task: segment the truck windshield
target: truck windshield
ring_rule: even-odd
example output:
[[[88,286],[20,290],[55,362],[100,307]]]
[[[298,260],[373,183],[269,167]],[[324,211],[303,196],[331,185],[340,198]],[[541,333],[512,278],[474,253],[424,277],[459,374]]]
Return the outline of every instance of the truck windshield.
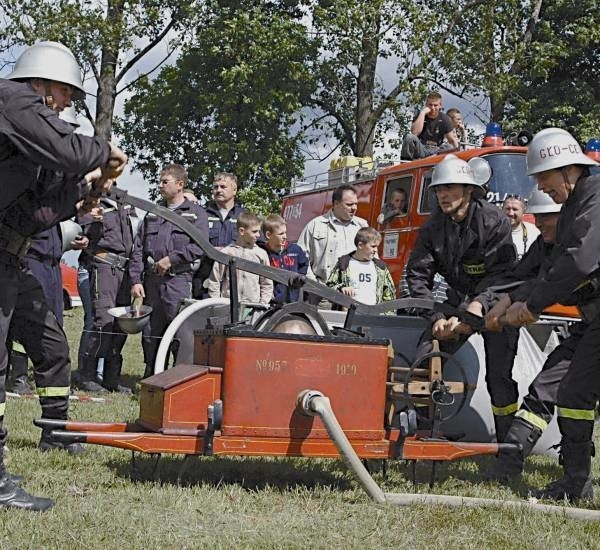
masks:
[[[532,177],[526,175],[526,158],[524,154],[512,153],[498,153],[482,156],[489,162],[492,172],[491,178],[488,184],[487,198],[489,202],[500,205],[508,195],[518,196],[526,199],[530,194],[534,187],[535,183]]]

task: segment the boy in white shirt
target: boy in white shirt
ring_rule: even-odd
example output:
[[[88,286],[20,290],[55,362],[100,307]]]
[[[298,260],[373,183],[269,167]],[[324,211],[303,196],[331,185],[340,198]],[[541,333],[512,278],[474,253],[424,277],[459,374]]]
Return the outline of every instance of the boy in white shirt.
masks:
[[[269,258],[266,251],[256,245],[260,234],[260,218],[250,212],[243,212],[238,216],[237,223],[238,236],[235,242],[221,249],[223,253],[233,256],[242,258],[269,266]],[[273,295],[273,283],[270,279],[248,272],[237,270],[238,288],[238,297],[239,301],[259,303],[268,305]],[[228,266],[215,262],[207,283],[208,297],[229,297],[229,275]]]
[[[369,305],[373,305],[396,298],[396,289],[390,273],[385,262],[376,257],[378,247],[381,241],[381,236],[378,231],[369,227],[359,229],[354,240],[356,251],[339,258],[328,280],[327,285],[351,297],[357,301]]]

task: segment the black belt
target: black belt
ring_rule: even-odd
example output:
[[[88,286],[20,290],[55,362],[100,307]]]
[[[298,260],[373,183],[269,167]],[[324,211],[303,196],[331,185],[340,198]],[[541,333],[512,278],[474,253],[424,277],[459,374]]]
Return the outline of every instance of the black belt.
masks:
[[[191,263],[181,263],[183,264],[172,265],[168,271],[168,275],[173,276],[185,273],[190,273],[196,271]],[[155,261],[152,256],[148,256],[146,264],[146,270],[151,273],[155,273],[154,269]]]
[[[171,266],[167,272],[168,275],[174,276],[185,273],[192,273],[194,270],[190,264],[179,264],[174,266]],[[152,265],[148,265],[145,272],[155,275],[157,275],[157,273],[154,269]]]
[[[0,249],[5,251],[14,256],[22,258],[27,254],[32,242],[30,237],[25,237],[10,227],[4,224],[0,224]]]
[[[189,264],[180,264],[173,266],[169,269],[169,274],[174,275],[191,272],[193,271],[191,264],[187,263]]]
[[[110,252],[104,251],[102,252],[98,252],[93,255],[94,259],[102,263],[111,265],[111,267],[125,271],[129,258],[126,256]]]

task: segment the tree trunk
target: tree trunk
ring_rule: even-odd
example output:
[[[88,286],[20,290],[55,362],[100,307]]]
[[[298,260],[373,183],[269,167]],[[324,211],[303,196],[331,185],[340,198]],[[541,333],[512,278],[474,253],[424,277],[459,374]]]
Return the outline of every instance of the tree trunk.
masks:
[[[496,98],[493,93],[490,96],[490,120],[496,122],[501,122],[504,118],[504,112],[505,108],[506,100],[505,98]]]
[[[381,19],[381,11],[379,10],[376,17],[372,19],[363,32],[362,43],[362,56],[358,71],[357,87],[356,132],[354,154],[359,157],[368,156],[373,157],[373,146],[375,129],[377,122],[374,116],[374,94],[376,70],[379,48],[379,35]]]
[[[107,42],[102,50],[97,100],[96,104],[95,133],[105,139],[110,140],[112,135],[112,124],[116,93],[116,74],[122,25],[122,15],[124,0],[108,0],[106,23],[113,33],[113,40]]]

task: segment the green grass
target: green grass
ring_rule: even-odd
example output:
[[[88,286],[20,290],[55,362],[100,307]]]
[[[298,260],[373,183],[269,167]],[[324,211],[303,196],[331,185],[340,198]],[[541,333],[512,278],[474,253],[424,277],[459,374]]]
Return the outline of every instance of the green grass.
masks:
[[[417,506],[406,508],[373,505],[340,461],[327,460],[279,459],[193,458],[181,487],[176,484],[177,470],[183,458],[176,456],[162,458],[157,482],[152,478],[153,458],[139,455],[137,474],[132,478],[129,451],[89,445],[84,456],[75,457],[59,452],[40,454],[36,448],[40,432],[30,422],[40,414],[37,402],[27,399],[8,399],[7,422],[9,428],[10,470],[26,476],[26,490],[56,499],[56,507],[45,514],[0,510],[0,548],[187,548],[210,547],[278,548],[287,547],[337,548],[597,548],[600,535],[600,524],[496,508],[469,509]],[[525,495],[529,487],[539,487],[559,475],[559,466],[549,458],[535,457],[529,461],[523,483],[513,490],[477,482],[479,468],[489,464],[489,459],[459,461],[439,466],[437,493],[515,500]],[[135,398],[116,395],[103,404],[72,403],[71,418],[87,420],[131,420],[137,417],[138,405]],[[386,492],[414,491],[407,479],[405,464],[392,463],[387,479],[375,476]],[[131,337],[126,348],[125,373],[129,381],[140,378],[143,368],[138,337]],[[67,312],[66,328],[75,356],[82,311]],[[419,477],[426,481],[427,466],[419,465]],[[600,509],[600,498],[590,505]],[[427,491],[425,483],[416,490]]]

